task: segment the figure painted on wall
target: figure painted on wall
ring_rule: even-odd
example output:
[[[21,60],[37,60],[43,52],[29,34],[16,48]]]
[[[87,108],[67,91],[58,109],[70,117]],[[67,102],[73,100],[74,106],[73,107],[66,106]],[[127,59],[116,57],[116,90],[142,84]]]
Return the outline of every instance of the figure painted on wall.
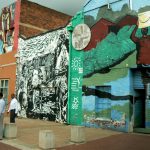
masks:
[[[150,35],[149,33],[150,27],[149,27],[138,29],[138,26],[136,26],[136,27],[132,34],[132,38],[135,43],[136,43],[137,47],[137,53],[138,51],[137,60],[137,64],[150,64],[149,53],[150,55]],[[140,32],[141,33],[141,37],[136,37],[136,32]]]
[[[2,10],[1,19],[2,17],[2,27],[1,31],[2,33],[1,40],[2,40],[4,44],[3,45],[3,53],[6,53],[12,51],[14,42],[14,23],[15,7],[15,3],[13,4],[8,7],[6,7],[3,9]]]
[[[27,93],[25,91],[25,85],[23,84],[25,84],[22,80],[20,83],[20,89],[18,91],[18,99],[20,106],[20,111],[18,112],[18,116],[26,117],[27,102]]]

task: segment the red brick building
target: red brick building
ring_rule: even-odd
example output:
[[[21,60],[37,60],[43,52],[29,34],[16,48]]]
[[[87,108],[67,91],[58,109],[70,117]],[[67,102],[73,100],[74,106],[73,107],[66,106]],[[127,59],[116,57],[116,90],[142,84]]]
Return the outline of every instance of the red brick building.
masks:
[[[10,100],[10,95],[15,92],[16,76],[16,56],[15,58],[18,48],[18,37],[21,36],[25,38],[38,35],[39,34],[45,32],[49,30],[53,30],[64,26],[68,23],[71,17],[67,15],[48,8],[39,5],[35,3],[30,2],[26,0],[17,0],[16,2],[9,6],[2,9],[2,13],[0,19],[0,72],[0,91],[4,93],[5,99]]]

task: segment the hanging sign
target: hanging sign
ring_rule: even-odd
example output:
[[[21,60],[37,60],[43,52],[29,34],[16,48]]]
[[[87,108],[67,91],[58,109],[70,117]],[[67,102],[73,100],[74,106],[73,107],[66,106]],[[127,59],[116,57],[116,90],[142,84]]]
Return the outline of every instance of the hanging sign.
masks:
[[[72,43],[73,47],[77,50],[82,50],[87,46],[90,41],[91,37],[91,32],[89,27],[85,24],[81,24],[77,25],[73,31],[72,38]]]

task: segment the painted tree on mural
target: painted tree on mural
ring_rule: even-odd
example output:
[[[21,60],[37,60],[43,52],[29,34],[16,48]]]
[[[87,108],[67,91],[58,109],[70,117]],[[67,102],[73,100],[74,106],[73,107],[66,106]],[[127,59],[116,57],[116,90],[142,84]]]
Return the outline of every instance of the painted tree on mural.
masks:
[[[84,68],[84,76],[86,76],[91,74],[94,72],[102,71],[102,69],[106,69],[116,64],[124,59],[136,49],[136,45],[135,44],[130,38],[131,35],[135,27],[134,25],[132,26],[125,26],[119,30],[120,31],[116,34],[112,32],[109,33],[106,38],[101,41],[101,42],[97,44],[96,48],[91,50],[84,53],[84,66],[88,66]]]
[[[20,39],[19,41],[20,65],[18,65],[17,80],[17,90],[18,98],[21,108],[19,115],[23,117],[36,118],[59,121],[64,122],[66,121],[67,97],[67,77],[68,55],[68,40],[69,36],[64,28],[51,32],[31,38],[26,40]]]

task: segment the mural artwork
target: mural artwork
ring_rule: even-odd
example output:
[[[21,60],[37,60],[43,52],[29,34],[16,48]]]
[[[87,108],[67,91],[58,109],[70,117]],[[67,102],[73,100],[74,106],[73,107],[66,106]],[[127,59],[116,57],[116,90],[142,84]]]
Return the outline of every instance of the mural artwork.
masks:
[[[14,38],[14,27],[15,11],[15,3],[14,3],[8,7],[6,7],[2,9],[1,18],[0,34],[0,54],[5,53],[12,51]]]
[[[92,39],[88,45],[84,50],[83,68],[83,85],[82,89],[83,93],[82,98],[83,114],[83,125],[88,126],[110,128],[116,129],[122,131],[128,131],[131,123],[139,125],[140,124],[139,120],[133,120],[133,114],[135,114],[135,119],[138,113],[144,112],[141,107],[143,104],[142,99],[145,99],[146,96],[141,98],[140,94],[147,88],[144,86],[150,83],[150,78],[149,74],[150,68],[149,66],[150,62],[149,55],[150,57],[150,26],[142,28],[138,28],[138,19],[137,14],[129,9],[127,5],[124,5],[120,11],[113,11],[110,9],[108,10],[106,6],[99,8],[96,18],[87,14],[88,15],[84,15],[85,21],[91,28],[91,35]],[[130,68],[138,68],[142,72],[140,76],[136,75],[139,85],[139,78],[141,78],[141,82],[144,88],[136,91],[136,87],[131,87],[132,85],[131,79],[132,80],[135,78]],[[133,112],[133,106],[141,109],[140,111]],[[149,5],[145,8],[140,9],[145,10],[149,9]],[[149,108],[149,103],[148,99],[146,107]],[[147,119],[147,125],[149,122]],[[144,124],[142,120],[141,124]],[[146,73],[146,76],[143,74]],[[93,20],[92,22],[89,20]],[[139,127],[143,127],[142,125]]]
[[[22,117],[37,118],[62,122],[66,122],[67,97],[67,76],[68,58],[68,54],[69,46],[68,39],[69,37],[66,30],[63,28],[56,31],[50,32],[25,40],[20,38],[19,41],[19,57],[20,55],[19,62],[20,62],[17,67],[17,88],[18,98],[20,105],[20,110],[19,115]]]

